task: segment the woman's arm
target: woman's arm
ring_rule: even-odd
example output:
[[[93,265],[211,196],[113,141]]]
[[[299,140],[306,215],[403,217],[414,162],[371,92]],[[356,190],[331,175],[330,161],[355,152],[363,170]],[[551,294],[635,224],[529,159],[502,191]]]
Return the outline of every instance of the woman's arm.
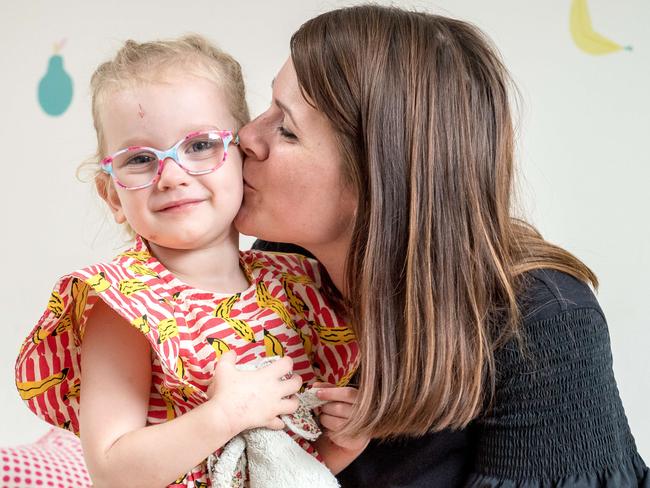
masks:
[[[560,487],[593,486],[613,487],[634,486],[644,477],[650,487],[650,475],[636,450],[615,381],[607,323],[595,298],[588,287],[574,278],[556,271],[542,270],[531,273],[530,287],[522,300],[524,348],[513,342],[495,353],[498,371],[496,389],[492,406],[475,423],[477,436],[474,473],[466,486],[555,486]]]
[[[296,392],[300,386],[300,377],[281,382],[281,377],[292,371],[291,359],[276,362],[260,370],[243,372],[236,370],[234,353],[223,355],[216,367],[212,396],[208,401],[182,416],[162,424],[145,427],[151,386],[151,361],[149,345],[143,335],[128,324],[101,301],[96,306],[87,324],[82,346],[82,380],[80,429],[84,454],[93,483],[97,488],[118,486],[141,487],[166,486],[194,467],[238,433],[247,428],[262,426],[281,429],[282,423],[276,415],[294,412],[297,401],[282,398]]]

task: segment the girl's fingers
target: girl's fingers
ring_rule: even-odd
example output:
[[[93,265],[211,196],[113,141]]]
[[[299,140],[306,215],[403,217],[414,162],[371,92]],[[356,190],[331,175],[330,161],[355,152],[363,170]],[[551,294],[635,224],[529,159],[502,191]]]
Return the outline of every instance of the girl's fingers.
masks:
[[[280,400],[279,413],[281,415],[286,415],[293,414],[297,409],[299,405],[299,401],[298,401],[297,397],[293,396],[288,398],[284,398]]]
[[[332,388],[336,386],[332,384],[324,382],[316,382],[312,384],[313,389],[314,388]]]
[[[281,378],[291,374],[293,370],[293,359],[289,356],[285,356],[273,362],[264,368],[263,369],[268,371],[271,375],[276,377]]]
[[[284,422],[278,417],[276,417],[270,421],[265,427],[266,427],[273,430],[280,430],[284,428]]]
[[[291,396],[299,391],[302,385],[302,379],[300,375],[295,375],[290,378],[285,380],[279,381],[278,390],[277,390],[281,397],[286,397]]]

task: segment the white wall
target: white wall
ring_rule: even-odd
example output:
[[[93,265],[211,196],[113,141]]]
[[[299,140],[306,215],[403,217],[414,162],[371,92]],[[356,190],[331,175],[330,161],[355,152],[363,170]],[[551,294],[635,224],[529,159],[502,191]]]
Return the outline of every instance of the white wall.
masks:
[[[141,40],[198,32],[208,36],[240,60],[245,71],[252,114],[261,113],[270,99],[270,82],[287,55],[289,35],[306,19],[341,2],[327,2],[242,0],[238,2],[195,0],[183,7],[180,2],[114,0],[109,2],[35,0],[5,3],[0,8],[0,67],[0,130],[3,152],[1,159],[4,186],[0,194],[2,217],[0,308],[3,312],[0,372],[0,401],[3,419],[0,429],[0,445],[31,441],[47,428],[23,406],[13,386],[13,364],[20,342],[42,312],[52,284],[62,273],[112,255],[124,241],[103,213],[89,185],[77,182],[73,174],[78,163],[93,153],[94,136],[90,119],[88,81],[95,66],[113,54],[126,37]],[[461,0],[400,3],[454,16],[477,23],[496,41],[524,97],[521,147],[522,197],[529,216],[549,240],[564,246],[586,261],[601,278],[600,301],[609,320],[616,371],[620,392],[641,453],[650,462],[649,380],[650,376],[650,321],[648,317],[650,262],[650,162],[648,142],[650,135],[650,4],[645,0],[589,0],[592,18],[599,31],[635,50],[597,57],[582,53],[572,42],[568,28],[570,0],[540,2]],[[44,72],[55,41],[68,38],[62,52],[67,70],[74,79],[74,97],[68,112],[56,118],[45,115],[37,103],[36,87]]]

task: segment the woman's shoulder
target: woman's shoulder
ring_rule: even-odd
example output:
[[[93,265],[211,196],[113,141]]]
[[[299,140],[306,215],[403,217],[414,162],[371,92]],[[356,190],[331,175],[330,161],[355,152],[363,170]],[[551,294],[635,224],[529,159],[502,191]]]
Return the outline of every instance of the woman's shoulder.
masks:
[[[521,341],[513,340],[495,352],[496,378],[494,394],[491,404],[474,424],[476,435],[476,454],[474,470],[468,486],[509,486],[516,487],[539,486],[603,486],[650,487],[650,476],[636,449],[619,394],[612,367],[612,355],[607,324],[601,308],[588,285],[565,273],[544,269],[527,273],[522,279],[519,296]]]
[[[569,274],[553,269],[538,269],[524,274],[520,281],[518,300],[521,314],[524,325],[555,317],[560,314],[580,310],[593,310],[604,316],[597,299],[589,285]]]

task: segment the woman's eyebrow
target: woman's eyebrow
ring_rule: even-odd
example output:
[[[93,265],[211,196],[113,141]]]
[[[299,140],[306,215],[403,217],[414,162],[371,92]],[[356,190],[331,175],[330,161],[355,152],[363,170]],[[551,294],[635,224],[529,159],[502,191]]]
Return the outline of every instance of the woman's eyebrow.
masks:
[[[294,126],[297,126],[295,119],[293,116],[292,112],[287,105],[280,101],[275,97],[272,97],[272,103],[276,104],[281,110],[283,112],[288,116]],[[271,82],[271,88],[273,88],[274,84],[275,84],[276,78],[274,77]]]
[[[276,99],[275,98],[275,103],[281,110],[283,112],[288,116],[294,126],[297,126],[295,119],[293,116],[292,111],[282,102]]]

